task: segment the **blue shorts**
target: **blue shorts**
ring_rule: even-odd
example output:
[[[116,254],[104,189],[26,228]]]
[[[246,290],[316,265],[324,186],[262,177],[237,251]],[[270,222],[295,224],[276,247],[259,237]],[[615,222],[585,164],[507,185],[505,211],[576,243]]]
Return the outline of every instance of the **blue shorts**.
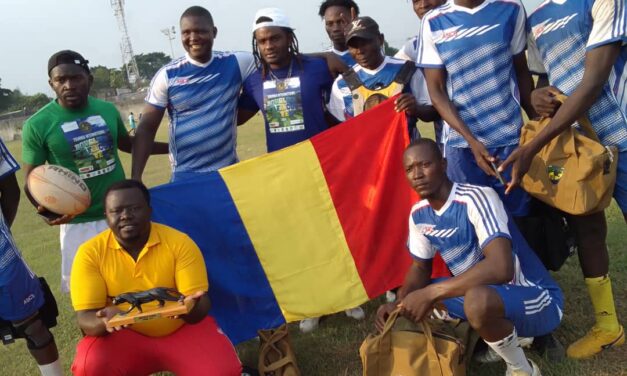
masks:
[[[627,213],[627,151],[621,151],[619,155],[617,171],[616,183],[614,191],[614,197],[623,213]]]
[[[496,191],[507,209],[514,217],[522,217],[529,214],[531,199],[527,192],[520,188],[516,189],[508,195],[505,195],[505,187],[496,177],[487,175],[479,167],[470,148],[458,148],[447,146],[445,148],[445,153],[448,164],[447,174],[453,182],[479,185],[491,187]],[[502,162],[513,152],[518,145],[511,145],[502,147],[490,148],[487,149],[490,154],[496,157]],[[501,174],[503,178],[506,182],[511,180],[511,167]]]
[[[44,298],[40,283],[36,275],[32,272],[21,258],[18,256],[11,260],[8,264],[0,269],[2,285],[0,283],[0,318],[9,321],[19,321],[27,318],[34,314],[44,303]]]
[[[538,287],[530,287],[505,284],[503,285],[490,285],[498,294],[503,302],[505,309],[505,317],[512,322],[519,336],[526,337],[535,337],[553,332],[559,326],[563,313],[563,296],[559,288],[552,288],[546,289]],[[464,297],[450,298],[443,301],[451,317],[466,320],[464,309]]]

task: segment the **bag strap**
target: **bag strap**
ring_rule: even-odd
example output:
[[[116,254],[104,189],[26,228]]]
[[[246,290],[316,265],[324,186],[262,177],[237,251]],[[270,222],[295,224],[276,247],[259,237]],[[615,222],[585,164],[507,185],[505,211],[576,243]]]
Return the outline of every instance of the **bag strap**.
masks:
[[[592,126],[590,121],[587,115],[583,115],[578,121],[580,125],[586,136],[592,139],[601,145],[601,142]],[[561,103],[564,104],[568,97],[563,94],[558,94],[554,97]]]

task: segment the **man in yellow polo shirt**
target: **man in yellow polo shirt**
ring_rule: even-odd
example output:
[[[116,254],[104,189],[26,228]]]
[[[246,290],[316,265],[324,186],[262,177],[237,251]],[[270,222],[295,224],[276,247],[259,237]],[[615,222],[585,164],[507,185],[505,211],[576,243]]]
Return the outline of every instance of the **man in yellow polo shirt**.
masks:
[[[241,375],[241,365],[230,341],[220,330],[212,317],[207,315],[210,305],[206,270],[202,254],[196,245],[187,235],[167,226],[150,222],[151,213],[149,192],[142,183],[130,179],[112,184],[104,196],[105,216],[109,229],[86,242],[79,248],[71,272],[71,297],[80,327],[86,335],[78,344],[72,370],[75,375],[146,375],[161,371],[169,371],[179,375]],[[190,312],[175,319],[165,318],[138,323],[126,328],[107,329],[106,324],[114,315],[125,309],[125,305],[113,306],[110,298],[122,293],[147,290],[156,287],[174,288],[196,303]]]

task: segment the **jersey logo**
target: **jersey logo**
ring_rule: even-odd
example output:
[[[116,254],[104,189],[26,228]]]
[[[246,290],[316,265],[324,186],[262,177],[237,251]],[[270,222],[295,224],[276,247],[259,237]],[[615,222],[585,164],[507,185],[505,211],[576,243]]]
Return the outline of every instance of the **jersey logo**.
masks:
[[[563,28],[574,18],[579,14],[575,13],[570,15],[554,21],[550,18],[532,28],[532,32],[533,36],[536,40],[541,36],[550,32]]]
[[[435,228],[431,227],[427,228],[426,226],[423,231],[425,231],[422,233],[426,236],[434,237],[439,238],[449,238],[455,234],[457,232],[458,228],[441,229],[436,230]]]
[[[482,35],[500,26],[500,24],[493,25],[488,25],[478,26],[470,28],[463,28],[463,25],[453,27],[446,29],[433,32],[433,39],[435,44],[439,44],[470,37]]]

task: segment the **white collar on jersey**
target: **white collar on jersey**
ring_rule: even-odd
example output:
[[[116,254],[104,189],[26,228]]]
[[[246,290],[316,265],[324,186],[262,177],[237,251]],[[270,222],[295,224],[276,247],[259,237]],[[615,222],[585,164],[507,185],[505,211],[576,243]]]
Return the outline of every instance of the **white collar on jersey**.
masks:
[[[384,60],[383,61],[378,67],[373,70],[368,69],[358,64],[355,65],[359,67],[359,69],[364,71],[365,72],[370,75],[375,75],[382,70],[385,66],[387,64],[391,61],[389,56],[384,56]]]
[[[196,66],[204,68],[210,65],[214,59],[214,53],[212,50],[212,56],[210,60],[208,62],[204,63],[199,62],[190,57],[188,53],[185,54],[185,57],[187,61]]]
[[[456,10],[465,12],[470,14],[474,14],[478,12],[494,1],[492,0],[486,0],[481,4],[473,8],[469,8],[458,5],[455,2],[455,0],[451,0],[447,2],[450,6]]]
[[[343,56],[347,54],[349,54],[349,50],[342,51],[336,50],[333,46],[332,48],[331,46],[330,51],[337,55]]]
[[[441,216],[451,205],[455,196],[457,187],[457,183],[454,182],[449,195],[446,202],[445,203],[438,211],[434,209],[434,213],[438,216]]]

